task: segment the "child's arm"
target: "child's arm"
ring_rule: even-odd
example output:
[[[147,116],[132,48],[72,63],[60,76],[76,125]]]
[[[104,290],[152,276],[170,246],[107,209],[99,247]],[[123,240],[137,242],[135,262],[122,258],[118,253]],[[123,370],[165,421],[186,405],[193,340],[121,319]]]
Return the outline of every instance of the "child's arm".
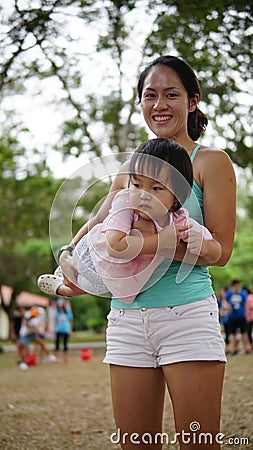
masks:
[[[167,250],[171,250],[174,254],[177,245],[180,239],[180,233],[181,229],[185,229],[185,227],[177,227],[171,226],[166,226],[166,246],[163,239],[163,244],[161,243],[160,234],[155,233],[144,237],[142,233],[138,230],[132,230],[131,235],[115,230],[106,230],[106,242],[108,254],[112,257],[122,259],[131,260],[139,255],[155,254],[158,249],[165,246]]]

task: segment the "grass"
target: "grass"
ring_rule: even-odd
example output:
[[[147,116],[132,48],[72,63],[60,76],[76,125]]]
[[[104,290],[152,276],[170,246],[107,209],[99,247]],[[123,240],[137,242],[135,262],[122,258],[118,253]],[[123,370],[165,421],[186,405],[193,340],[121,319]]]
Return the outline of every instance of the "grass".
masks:
[[[71,336],[71,342],[75,343],[88,342],[101,342],[105,341],[105,332],[103,333],[96,333],[92,331],[88,330],[90,331],[77,331],[72,333]]]
[[[78,349],[70,352],[71,362],[67,364],[60,361],[58,364],[48,363],[31,367],[26,371],[21,371],[15,364],[13,351],[0,354],[0,450],[107,450],[112,449],[119,450],[119,446],[110,442],[110,436],[115,430],[111,404],[108,367],[102,361],[104,354],[104,349],[94,349],[92,359],[88,361],[82,361]],[[227,439],[234,440],[234,444],[223,445],[224,450],[249,450],[253,448],[252,429],[253,405],[253,392],[252,373],[253,355],[239,355],[229,357],[225,378],[222,417],[222,431]],[[174,431],[172,409],[167,398],[164,419],[164,431],[173,436]],[[165,444],[164,449],[173,450],[179,447]],[[242,442],[242,438],[248,438],[249,442]]]
[[[87,331],[80,331],[72,332],[71,337],[71,343],[78,343],[97,342],[105,342],[105,332],[101,333],[97,333],[93,331],[89,330]],[[0,346],[7,347],[14,346],[13,342],[9,341],[0,341]],[[52,344],[54,341],[50,339],[45,339],[46,344]]]

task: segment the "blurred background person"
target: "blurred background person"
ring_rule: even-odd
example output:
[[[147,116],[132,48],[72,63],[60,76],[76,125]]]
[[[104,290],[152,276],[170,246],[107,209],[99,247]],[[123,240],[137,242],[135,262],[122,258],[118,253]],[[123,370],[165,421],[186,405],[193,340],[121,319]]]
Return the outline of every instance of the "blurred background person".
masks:
[[[21,353],[21,345],[19,341],[19,335],[21,327],[23,317],[25,313],[25,308],[23,307],[19,307],[14,311],[12,319],[10,323],[10,337],[11,341],[15,343],[16,347],[16,361],[18,365],[22,362]]]
[[[230,340],[230,344],[231,352],[234,356],[239,352],[237,340],[237,332],[240,331],[245,354],[251,353],[251,349],[248,336],[246,319],[245,306],[247,295],[246,290],[242,288],[240,280],[233,280],[230,288],[226,294],[226,299],[232,308],[230,315],[229,323],[231,335]]]
[[[232,311],[232,307],[231,306],[226,299],[227,288],[224,285],[220,290],[217,296],[219,311],[219,317],[222,330],[224,334],[224,338],[226,346],[226,351],[227,355],[229,353],[230,335],[230,315]]]
[[[42,320],[40,316],[41,315],[40,311],[37,307],[33,307],[23,315],[21,326],[18,339],[20,347],[20,358],[21,360],[19,365],[20,369],[25,370],[29,368],[26,362],[26,358],[29,352],[29,345],[33,343],[40,346],[42,352],[47,355],[49,361],[53,362],[57,362],[55,355],[51,354],[46,345],[44,341],[44,338],[40,335],[41,331],[41,324]]]
[[[247,292],[247,296],[245,304],[245,314],[247,325],[247,329],[249,341],[251,346],[251,350],[253,350],[252,336],[253,324],[253,294],[249,289],[245,288],[246,292]]]
[[[68,346],[69,338],[71,334],[73,322],[73,316],[70,305],[64,298],[59,298],[56,303],[56,308],[55,319],[56,329],[55,350],[55,354],[58,359],[60,347],[60,341],[63,345],[63,359],[65,363],[69,362],[68,350]]]

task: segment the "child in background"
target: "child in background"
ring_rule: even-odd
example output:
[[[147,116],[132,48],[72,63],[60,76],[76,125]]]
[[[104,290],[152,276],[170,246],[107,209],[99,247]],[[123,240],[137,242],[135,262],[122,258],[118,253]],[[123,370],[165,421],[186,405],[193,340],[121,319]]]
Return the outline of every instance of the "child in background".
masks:
[[[20,360],[19,369],[25,370],[29,367],[26,363],[26,357],[28,353],[28,347],[30,343],[37,344],[40,346],[42,352],[46,354],[50,362],[56,362],[57,358],[52,354],[51,354],[46,345],[43,338],[40,336],[41,326],[41,320],[39,308],[33,307],[24,314],[19,334],[20,354],[21,362]]]

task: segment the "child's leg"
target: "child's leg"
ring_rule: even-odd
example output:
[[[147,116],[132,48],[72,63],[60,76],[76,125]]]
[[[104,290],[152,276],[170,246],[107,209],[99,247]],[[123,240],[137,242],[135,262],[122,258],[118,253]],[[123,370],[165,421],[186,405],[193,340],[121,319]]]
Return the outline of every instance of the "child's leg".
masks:
[[[58,295],[65,296],[72,296],[73,291],[72,290],[72,289],[67,286],[66,286],[63,284],[61,284],[56,291],[57,296]]]
[[[25,361],[25,357],[27,356],[29,351],[28,349],[28,345],[20,344],[20,357],[21,361]]]
[[[41,348],[42,352],[43,352],[47,355],[49,360],[52,362],[57,362],[57,359],[55,355],[51,354],[51,353],[47,347],[43,339],[39,337],[38,336],[34,342],[39,344]]]
[[[61,295],[64,297],[73,297],[76,295],[84,295],[88,293],[86,292],[85,292],[81,289],[76,286],[74,291],[71,287],[67,286],[64,285],[66,284],[61,284],[56,291],[57,295]]]
[[[34,343],[39,345],[43,353],[45,353],[47,355],[51,354],[50,353],[50,352],[46,346],[46,345],[43,339],[38,336],[37,336],[35,340],[34,339]]]

